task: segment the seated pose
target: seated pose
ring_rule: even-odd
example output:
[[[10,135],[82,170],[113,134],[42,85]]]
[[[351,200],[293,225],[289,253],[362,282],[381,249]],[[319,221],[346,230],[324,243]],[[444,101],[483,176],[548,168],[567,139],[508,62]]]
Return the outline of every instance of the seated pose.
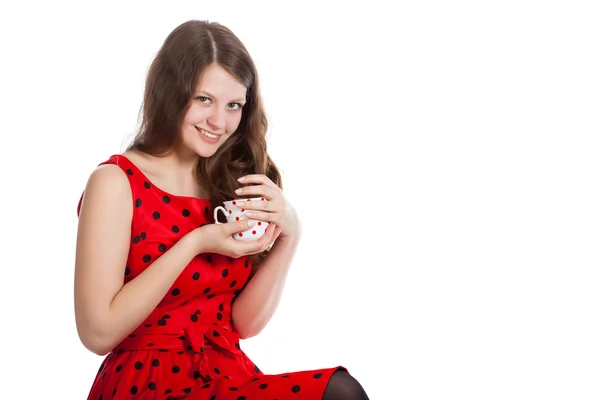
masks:
[[[262,105],[256,68],[244,45],[229,29],[217,23],[188,20],[170,33],[148,70],[139,132],[124,153],[112,155],[92,172],[78,206],[79,223],[77,238],[75,278],[75,311],[78,333],[87,350],[105,356],[90,391],[88,399],[209,399],[213,400],[274,399],[368,399],[364,389],[342,366],[267,376],[244,354],[239,341],[257,335],[270,320],[277,306],[302,230],[297,214],[283,195],[280,173],[266,151],[267,119]],[[221,224],[214,220],[213,210],[224,201],[243,198],[246,218]],[[246,241],[234,238],[259,223],[269,226],[259,239]]]

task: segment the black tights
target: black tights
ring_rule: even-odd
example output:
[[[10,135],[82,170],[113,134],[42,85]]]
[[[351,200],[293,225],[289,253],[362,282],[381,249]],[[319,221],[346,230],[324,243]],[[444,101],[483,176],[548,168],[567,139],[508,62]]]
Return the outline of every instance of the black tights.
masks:
[[[338,370],[333,373],[327,386],[326,387],[322,400],[369,400],[369,399],[360,383],[348,373],[342,370]]]

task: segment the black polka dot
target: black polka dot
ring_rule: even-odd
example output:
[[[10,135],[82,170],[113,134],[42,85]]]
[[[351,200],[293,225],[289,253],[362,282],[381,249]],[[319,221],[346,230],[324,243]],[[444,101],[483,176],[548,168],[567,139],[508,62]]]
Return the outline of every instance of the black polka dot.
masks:
[[[160,213],[156,211],[152,213],[153,217],[153,218],[157,220],[160,219]]]
[[[236,391],[239,389],[236,387],[230,387],[229,390],[232,391]]]
[[[147,254],[143,256],[142,260],[145,262],[150,262],[151,260],[151,256]]]
[[[162,199],[163,203],[168,204],[170,203],[170,197],[165,195]]]
[[[124,273],[124,275],[129,275],[131,271],[129,267],[126,267]]]
[[[201,377],[201,373],[198,371],[194,371],[193,375],[194,379],[199,379]]]
[[[197,322],[198,320],[198,316],[196,314],[192,314],[190,317],[191,321],[193,322]]]
[[[215,330],[213,330],[213,335],[214,337],[218,337],[221,335]]]
[[[226,269],[222,270],[221,273],[222,277],[224,277],[224,278],[228,276],[228,270]]]
[[[104,368],[104,364],[101,364],[100,368],[99,368],[98,372],[102,372],[103,368]]]
[[[158,323],[159,326],[165,326],[167,322],[166,321],[165,319],[159,319],[157,323]]]
[[[142,200],[140,199],[136,199],[135,204],[135,206],[139,208],[142,204]]]
[[[168,394],[172,393],[172,390],[170,389],[166,389],[168,390],[165,390],[164,394],[166,394],[164,395]]]
[[[240,344],[239,343],[235,343],[235,347],[239,350],[241,350]]]
[[[144,181],[144,186],[146,189],[150,189],[151,188],[150,183],[146,181],[145,183]]]
[[[207,216],[209,213],[208,205],[207,207],[206,205],[204,212]]]
[[[118,365],[116,368],[116,372],[120,372],[122,369],[122,365]]]
[[[196,314],[201,314],[201,311],[200,310],[196,310],[195,313]]]
[[[144,240],[147,238],[147,234],[144,232],[143,231],[140,235],[141,239]]]
[[[211,288],[207,288],[205,289],[204,289],[203,293],[206,294],[208,294],[211,290]]]
[[[150,390],[154,390],[156,389],[156,385],[155,382],[150,382],[148,385],[148,389]]]
[[[269,386],[265,383],[262,384],[258,387],[262,390],[266,389],[266,388]]]
[[[163,319],[167,319],[172,317],[168,314],[165,314],[163,317]]]
[[[161,252],[165,252],[167,248],[165,244],[159,244],[158,249]]]
[[[191,393],[191,390],[193,389],[189,388],[184,388],[183,391],[187,394]]]
[[[207,299],[211,299],[216,296],[215,295],[215,294],[209,294],[207,297]]]
[[[175,374],[180,372],[180,367],[176,365],[172,367],[172,373],[174,373]]]
[[[246,396],[240,396],[236,399],[239,400],[246,400]]]
[[[291,375],[286,374],[281,376],[283,378],[287,378]]]
[[[208,383],[204,385],[203,384],[202,388],[205,389],[209,388],[211,385],[212,384]]]
[[[216,374],[220,374],[220,370],[218,368],[214,368],[214,370]]]
[[[254,367],[254,371],[257,373],[260,373],[260,369],[255,365]]]
[[[241,291],[238,289],[239,290],[235,290],[233,293],[234,296],[237,296]]]
[[[154,345],[155,344],[151,342],[146,345],[149,347],[153,347]]]
[[[298,393],[300,390],[301,389],[299,385],[294,385],[292,388],[292,392],[294,393]]]
[[[248,268],[249,264],[249,260],[247,260],[249,259],[245,260],[244,265],[245,268]]]
[[[133,171],[132,170],[128,168],[127,170],[126,168],[126,173],[130,176],[134,175],[133,174]]]
[[[252,379],[252,383],[253,382],[260,380],[260,378],[256,377]]]
[[[190,215],[190,211],[186,209],[183,209],[182,211],[182,215],[185,217],[189,217]]]
[[[135,236],[133,239],[133,243],[135,244],[139,243],[140,239],[140,237],[139,236]]]
[[[152,366],[156,367],[160,365],[160,363],[159,359],[153,359],[152,364]]]
[[[131,387],[130,392],[133,395],[137,394],[138,390],[137,385],[136,387],[135,385]]]
[[[230,288],[233,288],[237,283],[237,281],[235,280],[233,280],[230,285]]]
[[[152,325],[153,324],[144,324],[145,327],[150,328]]]
[[[138,370],[142,369],[143,365],[143,363],[139,361],[137,362],[136,362],[134,366],[136,370]]]
[[[176,288],[172,290],[171,293],[174,296],[176,296],[180,294],[180,290]]]
[[[212,263],[212,257],[209,255],[207,255],[206,258],[209,263]]]
[[[194,280],[198,280],[200,276],[200,273],[199,272],[195,272],[192,276],[193,281]]]
[[[219,306],[219,310],[222,311],[224,310],[224,306],[222,302]]]
[[[221,313],[217,313],[216,316],[218,320],[222,320],[223,317]]]

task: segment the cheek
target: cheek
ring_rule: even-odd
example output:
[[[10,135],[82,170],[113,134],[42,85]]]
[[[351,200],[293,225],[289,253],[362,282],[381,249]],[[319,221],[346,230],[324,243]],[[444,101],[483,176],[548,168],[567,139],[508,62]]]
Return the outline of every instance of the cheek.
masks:
[[[241,121],[241,117],[242,115],[243,114],[239,113],[234,116],[230,117],[227,122],[227,128],[228,132],[234,132],[238,127]]]
[[[200,108],[191,108],[187,113],[185,119],[185,121],[192,124],[196,124],[197,122],[202,120],[206,118],[206,111]]]

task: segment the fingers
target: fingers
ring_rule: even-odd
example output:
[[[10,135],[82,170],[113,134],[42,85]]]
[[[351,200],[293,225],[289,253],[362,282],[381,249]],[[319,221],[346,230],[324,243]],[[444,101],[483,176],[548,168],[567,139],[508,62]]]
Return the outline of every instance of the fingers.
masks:
[[[271,188],[266,185],[255,185],[249,186],[242,187],[234,191],[238,195],[260,195],[264,197],[268,200],[273,199],[276,195],[275,190]]]
[[[238,181],[245,184],[250,183],[258,183],[263,185],[275,191],[281,190],[281,189],[264,174],[250,174],[245,176],[238,179]]]
[[[263,197],[264,200],[256,200],[252,201],[251,199],[247,199],[242,202],[237,204],[238,207],[244,210],[252,210],[267,211],[271,212],[275,211],[274,207],[274,203],[270,202]]]
[[[268,237],[265,242],[264,246],[262,249],[262,251],[269,249],[270,249],[273,244],[281,231],[281,228],[274,224],[272,224],[268,227],[273,229],[272,230],[268,232]],[[265,236],[267,236],[267,232],[266,231]]]
[[[243,247],[242,254],[246,256],[257,254],[263,251],[268,248],[267,243],[269,243],[273,235],[274,229],[272,223],[266,230],[262,237],[258,240],[246,241],[235,241],[238,243],[235,245]]]
[[[270,212],[260,211],[256,211],[252,210],[254,211],[247,211],[246,210],[245,215],[249,218],[256,220],[271,222],[275,222],[273,217],[276,217],[276,214]]]
[[[227,230],[227,235],[231,235],[248,230],[250,227],[255,225],[258,221],[256,221],[248,219],[242,219],[242,220],[231,223],[224,224]]]

